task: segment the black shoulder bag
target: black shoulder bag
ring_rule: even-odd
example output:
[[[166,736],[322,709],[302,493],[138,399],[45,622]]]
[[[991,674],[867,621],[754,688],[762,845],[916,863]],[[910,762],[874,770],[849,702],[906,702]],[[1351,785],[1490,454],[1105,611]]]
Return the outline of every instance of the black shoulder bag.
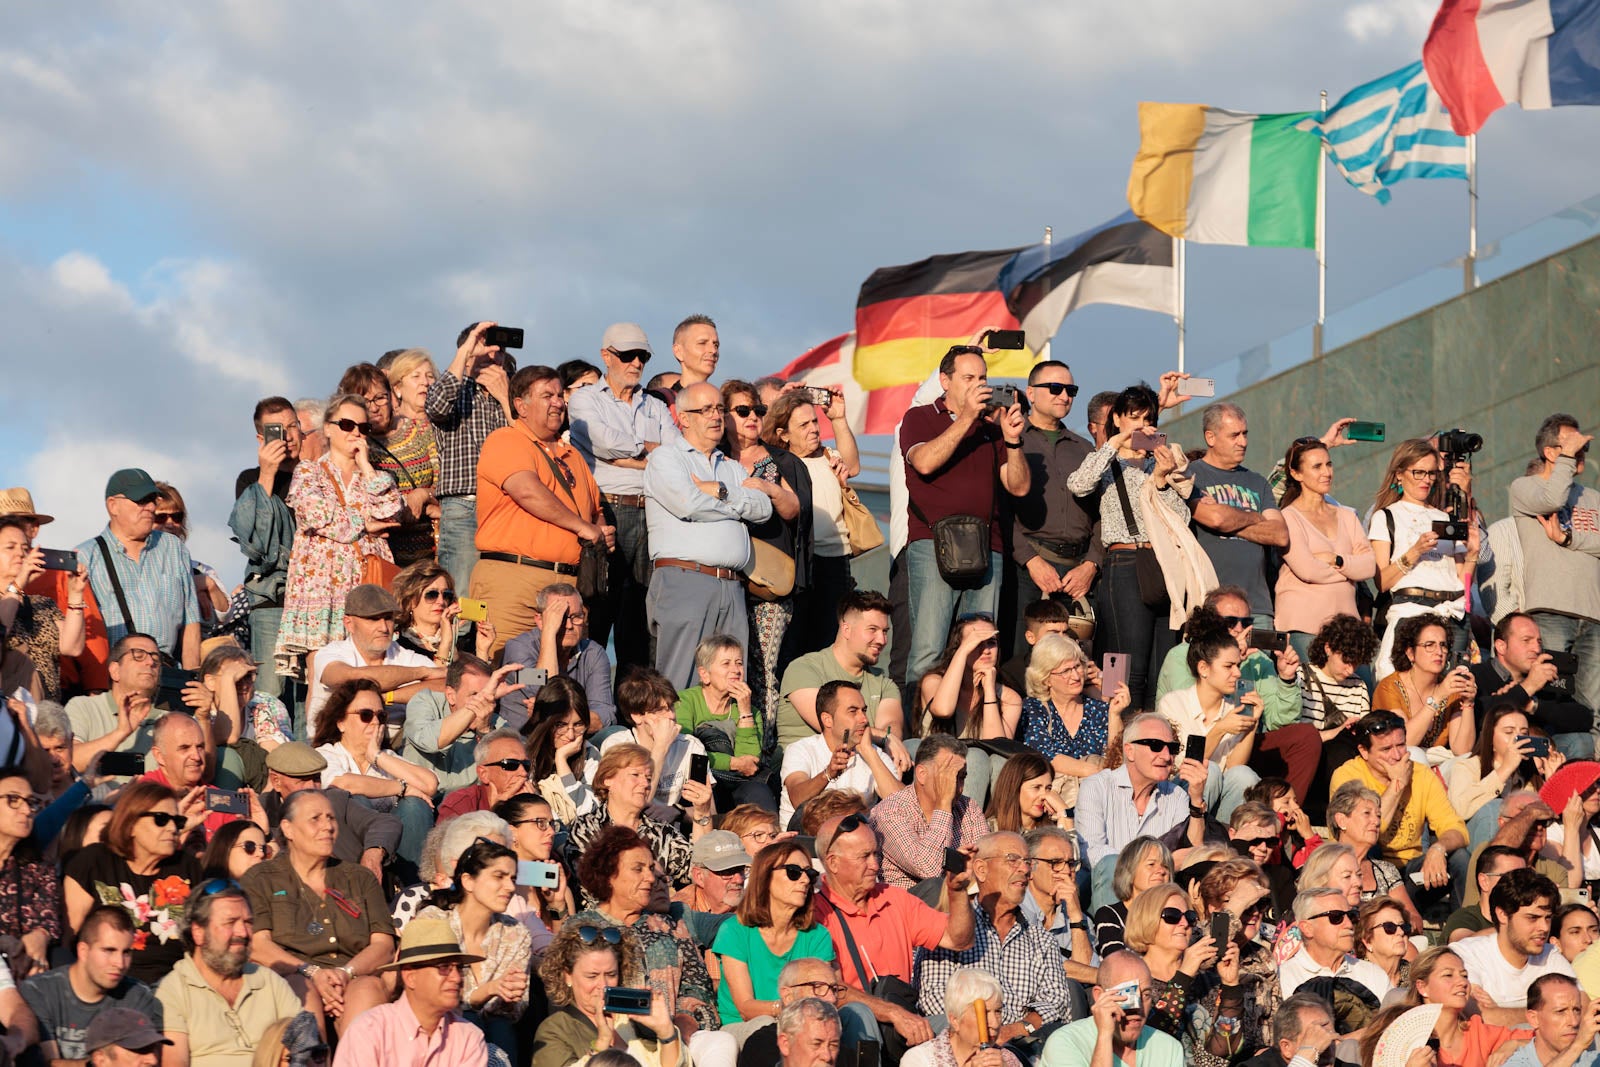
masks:
[[[1166,602],[1169,598],[1166,582],[1157,557],[1153,549],[1146,547],[1135,548],[1135,572],[1141,600],[1147,606],[1154,607]],[[1136,540],[1142,528],[1135,520],[1123,474],[1121,461],[1115,455],[1110,460],[1112,476],[1117,488],[1119,502],[1130,537]]]
[[[931,523],[908,494],[909,510],[931,529],[936,563],[941,577],[950,585],[967,585],[981,582],[989,567],[990,524],[987,520],[971,515],[952,515]]]

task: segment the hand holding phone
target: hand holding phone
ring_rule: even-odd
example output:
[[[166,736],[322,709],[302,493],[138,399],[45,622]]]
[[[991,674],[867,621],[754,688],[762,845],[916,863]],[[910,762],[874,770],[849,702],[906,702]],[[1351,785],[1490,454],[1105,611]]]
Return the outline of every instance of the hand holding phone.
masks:
[[[1129,447],[1135,450],[1150,452],[1166,446],[1169,437],[1163,432],[1144,428],[1140,428],[1133,431],[1129,440]]]
[[[968,869],[968,860],[966,855],[959,849],[947,847],[944,852],[943,872],[947,874],[958,874],[965,873]]]
[[[459,618],[464,621],[481,622],[487,621],[488,608],[486,602],[464,597],[458,601],[459,607]]]
[[[560,882],[559,871],[555,863],[537,861],[518,861],[516,883],[520,887],[553,889],[558,887]]]
[[[1127,682],[1129,669],[1129,654],[1108,652],[1104,654],[1102,664],[1100,690],[1103,698],[1109,700],[1110,696],[1116,692],[1119,687]]]
[[[689,759],[688,779],[710,785],[709,757],[704,753],[693,753]]]
[[[79,565],[79,558],[76,552],[72,550],[61,550],[41,548],[43,570],[52,571],[62,571],[75,574]]]
[[[1202,765],[1206,763],[1205,750],[1206,738],[1204,734],[1189,734],[1185,739],[1184,748],[1184,760],[1192,760]]]
[[[1215,397],[1215,379],[1207,378],[1187,377],[1179,380],[1174,391],[1177,396],[1198,397]]]

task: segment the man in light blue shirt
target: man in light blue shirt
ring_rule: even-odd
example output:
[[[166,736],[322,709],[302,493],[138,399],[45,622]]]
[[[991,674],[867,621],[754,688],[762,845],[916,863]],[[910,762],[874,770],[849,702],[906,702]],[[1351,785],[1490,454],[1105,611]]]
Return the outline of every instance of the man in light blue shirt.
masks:
[[[1191,759],[1179,760],[1180,749],[1171,724],[1159,714],[1145,713],[1133,717],[1123,729],[1123,766],[1089,776],[1080,786],[1075,824],[1084,842],[1092,874],[1093,889],[1090,912],[1116,902],[1110,885],[1119,852],[1137,836],[1159,837],[1170,849],[1203,845],[1206,811],[1204,804],[1205,766]],[[1172,778],[1173,766],[1178,766],[1180,778]]]
[[[646,622],[645,597],[650,580],[650,555],[644,509],[644,467],[649,454],[662,443],[682,439],[666,404],[640,387],[643,369],[653,353],[644,331],[634,323],[616,323],[605,329],[600,354],[607,371],[602,381],[575,391],[568,406],[571,441],[588,463],[600,489],[606,520],[616,528],[616,546],[610,556],[610,577],[607,596],[590,603],[590,632],[596,644],[604,648],[614,625],[618,666],[651,663],[650,638]]]
[[[110,522],[101,534],[78,545],[77,551],[88,572],[89,582],[104,618],[108,641],[114,645],[131,631],[151,635],[162,652],[173,656],[188,670],[200,667],[200,618],[192,559],[182,539],[154,529],[154,513],[160,491],[151,476],[142,469],[123,469],[112,474],[106,485],[105,504]]]
[[[725,414],[718,388],[703,382],[682,390],[676,408],[682,437],[650,452],[644,471],[645,510],[653,571],[646,602],[650,630],[655,642],[654,666],[675,686],[685,690],[696,683],[694,653],[700,641],[713,634],[726,634],[748,648],[748,622],[742,580],[753,558],[748,524],[758,524],[772,515],[772,485],[750,476],[738,462],[719,451]]]
[[[1585,1006],[1578,984],[1572,977],[1549,973],[1537,979],[1528,987],[1526,1017],[1533,1030],[1533,1038],[1505,1060],[1505,1067],[1546,1067],[1558,1063],[1566,1067],[1593,1067],[1600,1059],[1600,1051],[1596,1047],[1596,1039],[1600,1032],[1600,999],[1592,1000]]]

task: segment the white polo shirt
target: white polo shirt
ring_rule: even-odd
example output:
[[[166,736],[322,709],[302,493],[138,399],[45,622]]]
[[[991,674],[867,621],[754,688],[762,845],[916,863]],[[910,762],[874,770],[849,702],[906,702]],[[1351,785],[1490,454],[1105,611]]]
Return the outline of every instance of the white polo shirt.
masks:
[[[1491,996],[1497,1005],[1508,1008],[1526,1008],[1527,989],[1535,980],[1547,974],[1559,974],[1575,977],[1575,972],[1554,941],[1548,942],[1540,953],[1529,958],[1523,967],[1517,969],[1501,954],[1497,936],[1491,933],[1484,936],[1464,938],[1449,946],[1464,962],[1473,982]]]
[[[1280,984],[1283,998],[1288,998],[1304,983],[1315,977],[1346,977],[1366,987],[1381,1002],[1392,987],[1386,972],[1375,964],[1347,954],[1335,970],[1319,965],[1312,957],[1307,947],[1303,945],[1295,954],[1279,966]]]

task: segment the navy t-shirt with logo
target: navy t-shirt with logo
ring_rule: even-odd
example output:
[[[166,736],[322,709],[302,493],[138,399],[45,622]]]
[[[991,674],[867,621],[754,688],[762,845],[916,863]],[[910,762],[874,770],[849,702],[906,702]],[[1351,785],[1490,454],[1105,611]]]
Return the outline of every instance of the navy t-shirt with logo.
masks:
[[[1249,592],[1252,613],[1270,615],[1274,612],[1272,594],[1268,580],[1269,548],[1237,536],[1221,536],[1195,523],[1194,530],[1198,542],[1212,562],[1220,584],[1240,586]],[[1248,468],[1221,469],[1201,460],[1191,461],[1188,469],[1193,478],[1197,492],[1218,504],[1259,513],[1276,508],[1276,501],[1265,478]]]

